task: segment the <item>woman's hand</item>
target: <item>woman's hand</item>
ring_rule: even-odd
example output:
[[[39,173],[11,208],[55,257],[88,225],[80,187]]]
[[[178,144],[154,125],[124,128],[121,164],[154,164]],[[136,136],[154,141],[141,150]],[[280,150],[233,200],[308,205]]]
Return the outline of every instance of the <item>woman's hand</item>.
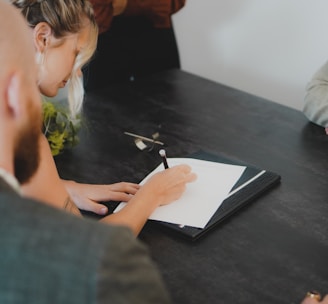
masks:
[[[137,191],[141,187],[137,184],[124,182],[107,185],[85,184],[79,183],[72,181],[64,181],[67,190],[71,198],[77,207],[82,210],[89,211],[93,212],[100,215],[104,215],[108,213],[108,208],[104,205],[103,205],[98,202],[111,201],[109,200],[128,202]]]
[[[156,201],[156,206],[168,204],[180,198],[186,188],[186,184],[195,180],[198,177],[193,173],[191,171],[191,167],[187,165],[178,165],[162,171],[155,174],[142,186],[141,190],[147,191],[148,195],[153,197],[153,200]]]
[[[323,304],[328,304],[328,295],[326,295],[322,300],[318,300],[322,298],[321,297],[319,293],[317,294],[315,291],[314,295],[311,291],[303,300],[301,303],[302,304],[316,304],[320,303]]]

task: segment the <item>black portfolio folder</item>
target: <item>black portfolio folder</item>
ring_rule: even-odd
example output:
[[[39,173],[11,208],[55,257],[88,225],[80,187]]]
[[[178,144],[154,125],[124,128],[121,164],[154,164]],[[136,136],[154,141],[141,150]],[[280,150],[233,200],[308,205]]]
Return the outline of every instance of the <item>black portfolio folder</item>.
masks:
[[[281,178],[278,174],[248,165],[244,163],[234,161],[222,156],[212,154],[202,151],[201,151],[189,156],[191,158],[228,164],[246,166],[246,169],[231,191],[231,195],[227,197],[204,228],[199,228],[174,224],[158,221],[149,221],[156,224],[168,229],[172,232],[176,233],[181,236],[190,240],[196,240],[211,230],[224,220],[236,212],[242,207],[250,203],[268,190],[279,183]]]

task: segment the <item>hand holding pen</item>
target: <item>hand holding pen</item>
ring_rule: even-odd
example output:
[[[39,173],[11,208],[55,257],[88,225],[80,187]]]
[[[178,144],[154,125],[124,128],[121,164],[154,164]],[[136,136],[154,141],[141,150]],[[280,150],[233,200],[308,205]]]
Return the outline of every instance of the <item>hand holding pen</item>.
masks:
[[[186,184],[194,181],[198,177],[192,171],[191,167],[187,165],[179,165],[169,168],[166,156],[165,150],[161,150],[160,152],[165,170],[155,174],[147,181],[139,192],[145,188],[149,191],[150,188],[155,197],[159,198],[159,205],[162,205],[170,203],[175,200],[179,199],[185,190],[186,188]]]
[[[158,206],[168,204],[180,198],[186,188],[186,184],[195,180],[196,176],[192,171],[190,166],[186,165],[177,165],[159,172],[158,172],[150,177],[131,198],[126,206],[117,213],[111,216],[110,223],[115,223],[117,218],[121,219],[123,218],[128,227],[130,227],[135,234],[138,235],[148,218]],[[121,220],[119,224],[123,224]]]
[[[136,195],[137,195],[144,191],[149,193],[152,197],[157,198],[157,206],[162,205],[168,204],[180,198],[184,192],[186,188],[186,184],[194,181],[198,177],[192,171],[191,167],[187,165],[177,165],[157,173],[152,176],[141,188]]]

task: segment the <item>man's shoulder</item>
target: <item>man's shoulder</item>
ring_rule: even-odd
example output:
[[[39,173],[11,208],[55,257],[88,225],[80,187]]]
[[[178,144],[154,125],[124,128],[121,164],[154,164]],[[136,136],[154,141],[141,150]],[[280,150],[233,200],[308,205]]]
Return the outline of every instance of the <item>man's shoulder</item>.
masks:
[[[35,303],[48,302],[60,302],[59,298],[68,299],[73,292],[75,298],[69,303],[96,303],[101,282],[105,283],[104,289],[110,288],[111,292],[104,299],[111,299],[118,292],[107,285],[109,281],[115,284],[120,281],[120,276],[129,276],[129,273],[125,271],[124,258],[130,259],[134,264],[148,258],[144,246],[140,245],[128,228],[101,224],[93,220],[84,219],[53,208],[36,201],[22,198],[18,195],[7,193],[0,193],[0,240],[1,244],[0,253],[0,267],[7,280],[0,280],[0,300],[7,296],[19,299],[41,299]],[[135,266],[129,269],[135,271],[140,268]],[[106,279],[102,276],[106,272]],[[137,259],[132,255],[137,254]],[[10,303],[19,303],[19,301]]]

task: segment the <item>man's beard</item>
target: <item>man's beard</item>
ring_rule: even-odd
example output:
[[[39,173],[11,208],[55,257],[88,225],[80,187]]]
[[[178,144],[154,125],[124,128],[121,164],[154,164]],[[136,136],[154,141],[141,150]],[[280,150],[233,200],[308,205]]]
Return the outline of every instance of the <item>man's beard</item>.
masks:
[[[30,123],[26,127],[21,133],[17,142],[15,152],[14,165],[15,171],[15,175],[20,184],[23,184],[29,181],[38,168],[40,156],[39,155],[39,142],[41,131],[41,121],[39,113],[34,108],[30,107]]]

